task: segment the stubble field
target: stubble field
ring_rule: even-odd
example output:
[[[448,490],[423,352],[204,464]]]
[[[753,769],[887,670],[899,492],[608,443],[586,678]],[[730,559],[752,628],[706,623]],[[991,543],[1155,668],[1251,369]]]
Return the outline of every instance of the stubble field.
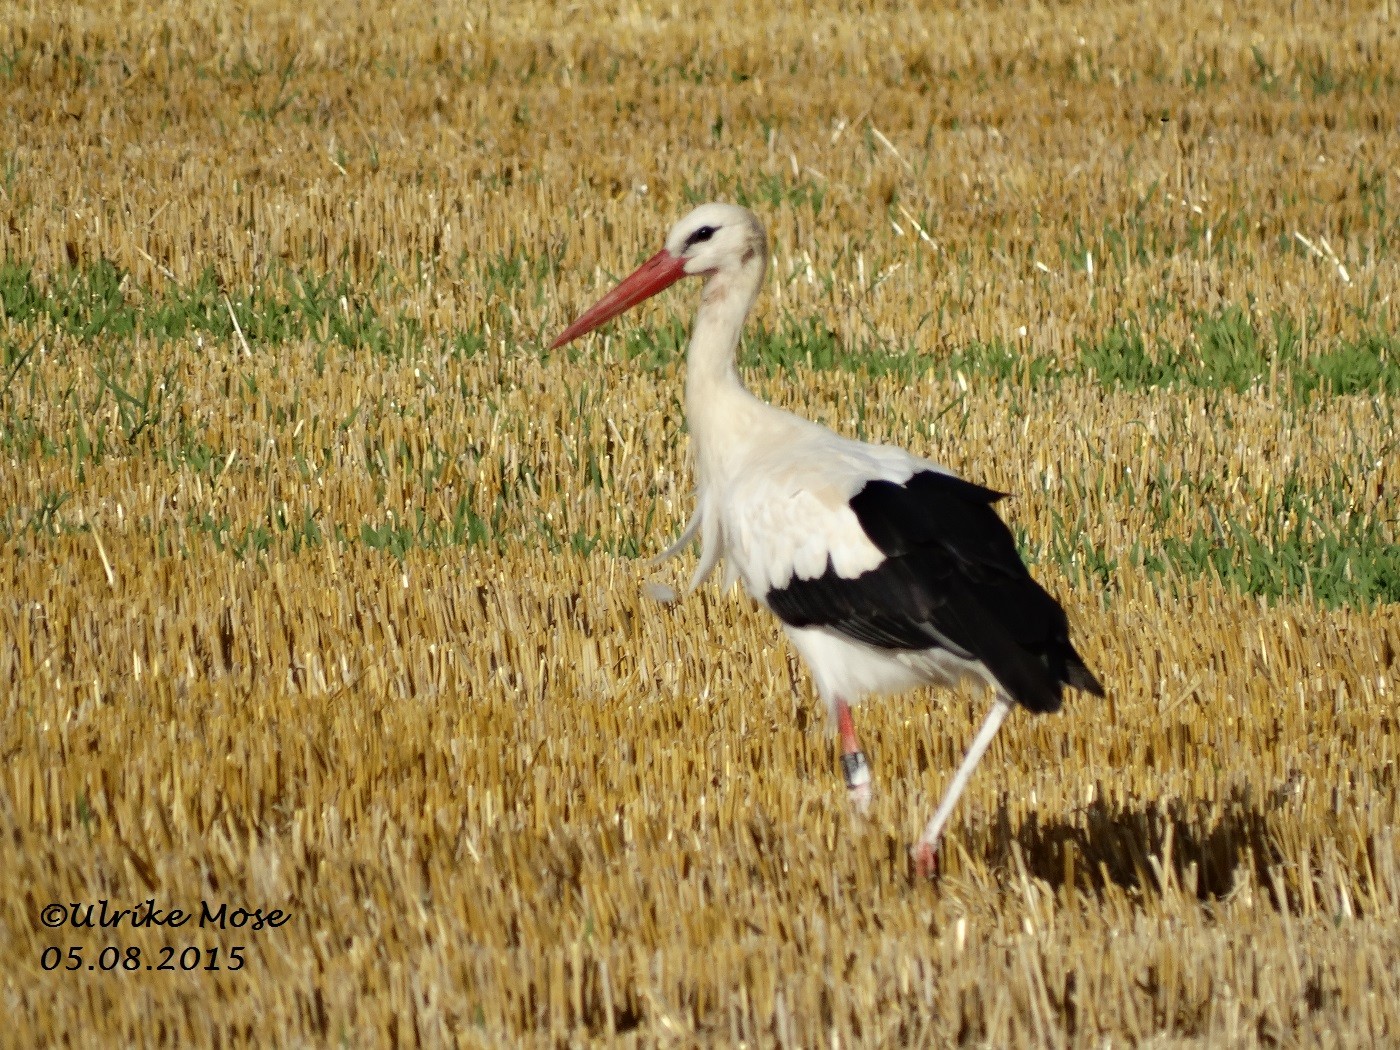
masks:
[[[0,802],[0,1044],[564,1045],[606,1040],[673,1045],[1377,1045],[1400,1040],[1398,408],[1400,404],[1400,12],[1391,3],[870,5],[841,17],[752,4],[419,6],[254,3],[0,5]],[[708,198],[749,204],[768,226],[773,258],[741,362],[755,391],[849,434],[901,444],[1016,497],[1002,506],[1035,573],[1069,610],[1077,644],[1110,696],[1008,721],[953,819],[938,882],[914,880],[906,854],[985,709],[977,691],[911,693],[857,712],[877,788],[868,819],[849,812],[825,715],[767,613],[712,585],[670,608],[647,599],[648,564],[687,520],[691,487],[680,398],[689,285],[562,353],[543,349],[568,320],[659,244],[671,221]]]

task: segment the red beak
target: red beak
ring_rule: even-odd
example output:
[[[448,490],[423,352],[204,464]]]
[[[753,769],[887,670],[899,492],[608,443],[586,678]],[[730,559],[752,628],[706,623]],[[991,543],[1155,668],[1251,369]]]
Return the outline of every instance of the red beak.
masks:
[[[595,329],[640,302],[664,290],[685,276],[685,261],[663,249],[645,262],[576,320],[550,344],[549,349],[553,350]]]

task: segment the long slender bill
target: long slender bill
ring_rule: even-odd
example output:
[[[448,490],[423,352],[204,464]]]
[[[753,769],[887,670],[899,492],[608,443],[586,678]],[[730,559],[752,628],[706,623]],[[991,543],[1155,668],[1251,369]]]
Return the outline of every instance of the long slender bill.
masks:
[[[942,830],[973,772],[1012,707],[1011,700],[998,693],[982,726],[969,748],[942,801],[912,851],[917,872],[920,876],[930,877],[937,872],[937,846]]]
[[[663,249],[645,262],[576,320],[550,344],[549,350],[555,349],[596,328],[640,302],[660,292],[685,276],[685,260]]]

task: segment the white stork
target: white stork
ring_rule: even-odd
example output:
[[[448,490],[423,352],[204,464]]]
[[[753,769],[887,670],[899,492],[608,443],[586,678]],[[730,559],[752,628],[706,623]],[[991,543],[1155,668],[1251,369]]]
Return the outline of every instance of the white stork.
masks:
[[[852,801],[863,812],[870,799],[870,774],[849,709],[866,695],[973,676],[986,682],[996,694],[991,710],[912,853],[920,874],[934,873],[939,835],[971,773],[1015,702],[1035,712],[1058,711],[1066,684],[1102,697],[1102,687],[1069,642],[1066,613],[1030,576],[993,504],[1003,496],[897,447],[855,441],[758,399],[744,387],[734,362],[742,325],[760,289],[768,259],[765,231],[752,213],[738,206],[714,203],[698,207],[673,227],[663,248],[565,330],[550,349],[570,342],[688,275],[705,279],[688,351],[685,398],[698,488],[698,508],[680,538],[661,558],[673,556],[699,535],[703,550],[689,588],[692,592],[724,558],[727,585],[741,578],[750,594],[775,614],[808,667],[838,729],[845,782]]]

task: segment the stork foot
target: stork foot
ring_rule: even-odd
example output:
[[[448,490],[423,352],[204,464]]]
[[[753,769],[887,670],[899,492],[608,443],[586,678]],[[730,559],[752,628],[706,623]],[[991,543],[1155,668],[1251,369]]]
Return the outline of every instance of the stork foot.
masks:
[[[872,785],[870,768],[862,750],[841,755],[841,763],[849,800],[859,815],[865,816],[868,812],[872,796]]]
[[[921,841],[913,846],[910,850],[916,876],[922,879],[931,880],[937,877],[939,873],[939,861],[937,848],[934,844]]]
[[[958,768],[939,805],[911,852],[916,869],[921,876],[932,877],[938,872],[937,847],[943,830],[959,798],[978,763],[1011,709],[1012,701],[1003,693],[998,693],[992,707]]]

